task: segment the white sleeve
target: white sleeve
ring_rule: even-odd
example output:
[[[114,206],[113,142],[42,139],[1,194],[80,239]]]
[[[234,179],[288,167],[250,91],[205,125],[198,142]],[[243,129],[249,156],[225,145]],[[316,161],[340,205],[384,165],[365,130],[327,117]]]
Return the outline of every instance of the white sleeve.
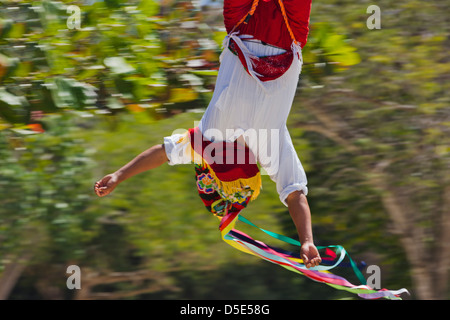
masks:
[[[168,159],[169,159],[168,163],[169,165],[188,164],[192,162],[190,149],[190,143],[189,134],[187,133],[185,134],[175,134],[171,136],[164,137],[164,145],[166,154]]]

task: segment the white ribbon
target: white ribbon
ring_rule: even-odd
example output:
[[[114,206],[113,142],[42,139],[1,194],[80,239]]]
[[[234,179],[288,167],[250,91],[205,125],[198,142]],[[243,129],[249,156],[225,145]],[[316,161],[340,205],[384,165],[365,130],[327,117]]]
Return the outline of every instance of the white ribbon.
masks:
[[[297,56],[299,60],[300,66],[302,69],[303,62],[302,53],[302,49],[299,43],[293,42],[292,41],[291,50],[293,51],[294,57],[294,59],[296,55]],[[300,72],[301,72],[301,68],[300,70]]]

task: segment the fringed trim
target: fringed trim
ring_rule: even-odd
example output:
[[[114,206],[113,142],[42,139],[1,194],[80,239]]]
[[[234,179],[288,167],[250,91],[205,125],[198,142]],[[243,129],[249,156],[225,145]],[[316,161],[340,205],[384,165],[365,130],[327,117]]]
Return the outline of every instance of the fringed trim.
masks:
[[[254,177],[248,178],[240,178],[236,180],[232,181],[223,181],[219,179],[211,167],[205,161],[201,161],[201,163],[197,163],[204,168],[208,168],[209,172],[214,179],[219,188],[226,194],[233,194],[240,191],[244,188],[250,188],[252,191],[252,195],[250,201],[255,200],[259,195],[262,184],[261,175],[259,171]]]

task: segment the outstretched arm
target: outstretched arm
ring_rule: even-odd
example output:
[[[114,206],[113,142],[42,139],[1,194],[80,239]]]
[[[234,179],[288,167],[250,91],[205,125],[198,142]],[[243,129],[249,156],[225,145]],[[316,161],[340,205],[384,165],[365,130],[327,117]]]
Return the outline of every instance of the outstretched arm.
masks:
[[[101,197],[105,196],[112,192],[116,188],[118,184],[138,174],[158,167],[169,160],[168,159],[165,152],[164,145],[155,145],[140,154],[128,163],[114,173],[107,175],[95,183],[94,189],[97,195]]]

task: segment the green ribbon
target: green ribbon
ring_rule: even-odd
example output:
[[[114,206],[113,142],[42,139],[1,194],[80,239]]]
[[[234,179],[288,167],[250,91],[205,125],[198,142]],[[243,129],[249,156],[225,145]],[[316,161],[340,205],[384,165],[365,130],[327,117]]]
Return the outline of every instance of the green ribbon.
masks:
[[[367,284],[366,280],[354,261],[353,260],[348,253],[342,246],[338,245],[332,245],[328,246],[317,246],[317,249],[336,248],[337,255],[341,254],[341,258],[331,267],[324,267],[320,268],[316,267],[312,268],[312,269],[316,268],[324,270],[328,270],[333,268],[340,264],[344,256],[347,256],[350,262],[352,268],[354,272],[362,284],[365,285]],[[301,247],[301,243],[297,240],[291,238],[274,232],[263,229],[259,227],[240,214],[237,219],[244,223],[245,223],[262,231],[272,237],[279,240],[290,244],[296,246]]]

